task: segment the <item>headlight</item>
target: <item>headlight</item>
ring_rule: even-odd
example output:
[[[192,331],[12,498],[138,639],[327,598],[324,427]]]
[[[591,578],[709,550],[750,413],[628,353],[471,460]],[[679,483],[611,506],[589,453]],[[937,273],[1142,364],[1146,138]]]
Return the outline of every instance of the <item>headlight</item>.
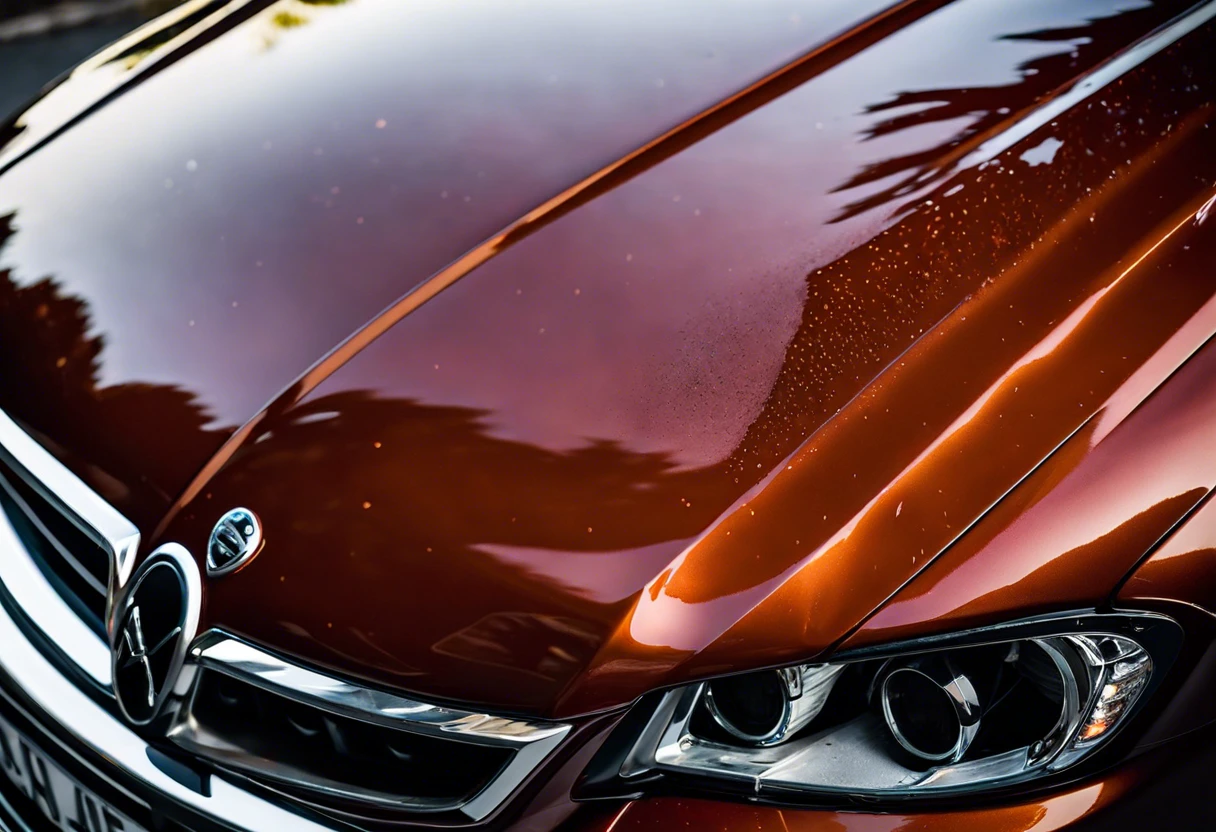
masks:
[[[619,786],[662,778],[783,799],[799,794],[842,794],[869,798],[931,796],[1001,786],[1042,778],[1081,762],[1106,744],[1132,717],[1176,654],[1182,632],[1172,620],[1156,614],[1068,616],[1025,622],[875,650],[842,654],[837,661],[755,672],[711,680],[665,692],[641,727],[622,725],[631,735],[613,778]]]

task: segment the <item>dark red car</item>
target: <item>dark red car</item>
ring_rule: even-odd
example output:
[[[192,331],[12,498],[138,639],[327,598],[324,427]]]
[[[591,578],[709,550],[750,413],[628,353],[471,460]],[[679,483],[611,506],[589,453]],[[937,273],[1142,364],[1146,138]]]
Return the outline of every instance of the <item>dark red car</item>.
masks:
[[[1216,3],[1163,0],[588,0],[193,0],[88,60],[0,129],[0,763],[0,829],[39,831],[487,828],[523,831],[941,832],[1215,828],[1216,604],[1216,110]]]

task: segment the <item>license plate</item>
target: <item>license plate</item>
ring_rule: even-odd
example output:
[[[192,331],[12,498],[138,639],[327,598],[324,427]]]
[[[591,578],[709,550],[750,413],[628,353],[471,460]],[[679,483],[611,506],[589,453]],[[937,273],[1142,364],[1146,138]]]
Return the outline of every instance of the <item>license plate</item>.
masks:
[[[0,716],[0,766],[9,778],[38,808],[46,818],[67,832],[147,832],[143,828],[105,802],[66,773],[36,745],[11,726],[4,718]]]

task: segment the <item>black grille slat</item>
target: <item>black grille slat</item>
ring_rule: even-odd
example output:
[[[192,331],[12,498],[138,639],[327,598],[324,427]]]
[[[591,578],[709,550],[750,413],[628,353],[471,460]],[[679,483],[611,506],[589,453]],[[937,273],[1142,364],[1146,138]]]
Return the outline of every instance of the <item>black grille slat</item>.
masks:
[[[287,762],[294,769],[328,788],[322,790],[310,789],[296,777],[277,777],[274,768],[258,771],[256,764],[246,770],[251,774],[267,776],[277,786],[309,802],[350,810],[371,798],[371,805],[437,809],[461,805],[492,781],[514,754],[508,749],[438,738],[368,723],[288,699],[280,695],[213,670],[203,670],[190,708],[190,718],[204,734],[220,740],[226,748],[239,748],[251,763],[259,760]],[[193,752],[208,756],[203,748],[190,748]],[[340,796],[346,786],[348,798]]]
[[[55,505],[9,466],[0,461],[0,506],[41,571],[56,590],[81,618],[103,637],[110,564],[110,556],[106,550],[95,542]]]
[[[93,547],[100,556],[95,564],[84,565],[62,541],[66,529],[61,528],[57,534],[48,527],[46,520],[56,521],[51,513],[56,510],[35,494],[32,489],[15,487],[6,477],[1,485],[6,489],[18,508],[27,516],[37,532],[54,548],[56,554],[98,595],[105,596],[108,571],[104,552],[81,535],[72,535],[81,539],[74,542],[79,550],[86,551]]]

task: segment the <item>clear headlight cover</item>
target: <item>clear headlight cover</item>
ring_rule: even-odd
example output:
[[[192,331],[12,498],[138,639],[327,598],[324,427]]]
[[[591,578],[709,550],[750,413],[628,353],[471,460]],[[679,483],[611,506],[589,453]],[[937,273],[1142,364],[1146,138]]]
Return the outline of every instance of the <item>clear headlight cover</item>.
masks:
[[[756,796],[788,797],[793,793],[846,794],[856,796],[926,797],[1006,785],[1043,777],[1074,765],[1100,748],[1123,727],[1176,653],[1180,630],[1170,619],[1155,615],[1088,616],[1031,621],[890,648],[842,655],[840,661],[747,673],[667,691],[621,761],[617,782],[643,780],[642,774],[660,774],[720,783]]]

